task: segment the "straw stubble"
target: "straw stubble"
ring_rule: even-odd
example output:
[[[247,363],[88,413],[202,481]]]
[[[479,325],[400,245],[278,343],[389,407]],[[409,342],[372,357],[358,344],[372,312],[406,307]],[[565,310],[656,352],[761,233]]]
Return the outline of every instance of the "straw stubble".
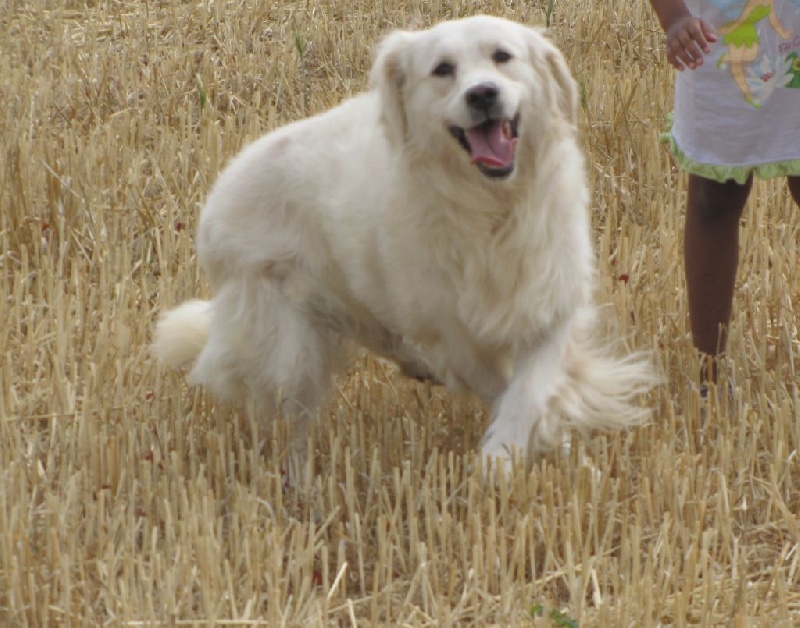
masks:
[[[416,2],[348,0],[300,3],[286,2],[7,3],[0,10],[0,321],[0,618],[8,625],[181,623],[252,624],[559,625],[792,625],[800,621],[800,479],[796,376],[797,216],[781,183],[757,183],[742,233],[742,263],[730,343],[737,396],[713,398],[706,410],[688,385],[699,367],[688,337],[681,262],[683,182],[657,139],[670,108],[672,77],[663,60],[660,32],[645,2]],[[631,433],[594,439],[564,455],[486,484],[473,453],[487,418],[476,401],[452,398],[439,388],[404,381],[387,365],[367,356],[344,378],[312,437],[313,480],[288,491],[282,472],[287,435],[280,424],[266,434],[243,414],[186,387],[181,374],[162,371],[147,355],[152,323],[161,307],[207,290],[194,258],[193,235],[199,206],[219,170],[244,143],[283,123],[325,109],[364,86],[373,43],[391,27],[411,27],[483,10],[533,24],[551,20],[551,34],[564,51],[582,88],[582,133],[594,192],[593,217],[605,311],[636,346],[654,347],[668,383],[645,400],[654,407],[654,423]]]

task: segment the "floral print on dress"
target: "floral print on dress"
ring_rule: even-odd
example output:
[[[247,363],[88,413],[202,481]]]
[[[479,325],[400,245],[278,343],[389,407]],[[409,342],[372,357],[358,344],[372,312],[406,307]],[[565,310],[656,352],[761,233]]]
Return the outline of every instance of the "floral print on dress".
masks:
[[[754,102],[761,103],[765,102],[777,88],[788,87],[794,78],[792,71],[792,61],[777,54],[765,54],[746,69],[748,87]]]

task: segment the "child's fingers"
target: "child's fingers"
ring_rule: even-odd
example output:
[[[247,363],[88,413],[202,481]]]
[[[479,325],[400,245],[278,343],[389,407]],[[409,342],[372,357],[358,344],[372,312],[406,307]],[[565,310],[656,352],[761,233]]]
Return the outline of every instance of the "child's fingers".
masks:
[[[667,60],[675,69],[682,72],[685,68],[683,64],[669,53],[667,55]]]
[[[673,38],[668,43],[668,57],[673,64],[675,60],[684,64],[693,69],[702,64],[702,52],[697,43],[688,32],[684,31]]]
[[[704,21],[695,18],[691,18],[682,22],[667,35],[667,53],[668,59],[678,70],[682,70],[684,64],[693,69],[703,64],[703,55],[710,52],[710,43],[716,42],[717,37],[712,27]]]
[[[706,41],[712,43],[717,41],[717,37],[716,33],[711,25],[706,22],[701,20],[700,22],[700,26]]]
[[[692,47],[694,51],[702,50],[702,52],[707,53],[710,51],[709,42],[704,27],[704,23],[700,20],[694,20],[688,25],[687,29],[682,38],[684,41],[688,40],[692,43],[686,43],[687,47]]]

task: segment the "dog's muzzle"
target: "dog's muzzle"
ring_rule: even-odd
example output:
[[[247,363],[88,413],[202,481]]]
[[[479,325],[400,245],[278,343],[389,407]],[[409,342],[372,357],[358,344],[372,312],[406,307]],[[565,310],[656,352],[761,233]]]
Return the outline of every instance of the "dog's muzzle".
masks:
[[[515,164],[515,148],[518,136],[519,113],[513,119],[502,118],[488,119],[476,126],[467,129],[456,126],[449,127],[450,132],[464,149],[470,154],[471,162],[477,166],[484,175],[495,178],[506,178],[513,172]]]
[[[467,128],[453,125],[448,128],[450,132],[464,149],[470,154],[471,160],[484,175],[495,178],[506,178],[513,172],[515,163],[515,149],[518,137],[519,113],[511,118],[503,117],[502,108],[498,103],[499,89],[492,83],[480,83],[467,90],[464,97],[467,106],[473,118],[481,120],[477,125]]]

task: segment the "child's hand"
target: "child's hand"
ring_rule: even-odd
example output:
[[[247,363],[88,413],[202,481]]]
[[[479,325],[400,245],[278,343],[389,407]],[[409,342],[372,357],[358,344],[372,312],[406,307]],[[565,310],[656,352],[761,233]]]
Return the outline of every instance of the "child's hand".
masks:
[[[710,50],[709,43],[717,42],[717,36],[711,26],[701,19],[691,16],[687,16],[679,19],[669,27],[666,33],[666,43],[667,59],[677,70],[682,71],[687,66],[693,70],[703,64],[703,54],[707,54]]]

